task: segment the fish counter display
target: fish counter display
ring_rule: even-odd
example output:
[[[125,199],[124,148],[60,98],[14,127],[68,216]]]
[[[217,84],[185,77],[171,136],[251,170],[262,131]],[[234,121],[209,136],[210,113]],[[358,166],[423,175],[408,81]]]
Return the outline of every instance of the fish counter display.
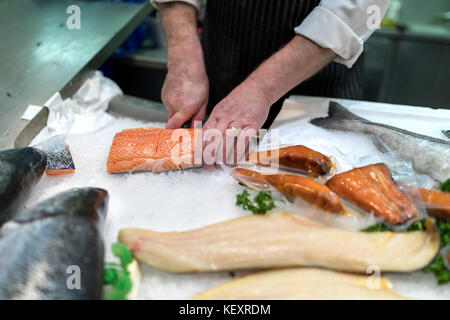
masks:
[[[342,160],[342,154],[317,150],[299,135],[297,142],[275,150],[250,152],[246,166],[207,171],[192,165],[193,148],[183,145],[194,136],[193,129],[183,129],[179,139],[170,139],[174,131],[161,129],[162,124],[148,124],[125,118],[117,120],[95,133],[67,136],[40,149],[29,148],[0,151],[0,177],[5,182],[0,190],[1,208],[0,251],[3,257],[0,261],[0,299],[114,299],[147,298],[240,299],[355,299],[450,298],[450,271],[446,265],[447,246],[450,241],[450,190],[444,180],[450,177],[446,164],[450,164],[450,143],[371,122],[353,115],[342,106],[330,103],[330,118],[338,116],[336,127],[329,125],[329,118],[311,120],[312,124],[332,129],[362,132],[379,136],[372,145],[381,150],[378,154],[362,155],[363,161]],[[374,265],[382,272],[381,288],[373,290],[367,287],[368,270]],[[52,167],[69,174],[41,175],[51,166],[50,157],[63,160],[68,165]],[[416,281],[401,279],[404,274],[427,284],[428,292],[412,289]],[[408,152],[430,153],[428,161],[407,156]],[[68,279],[77,269],[87,276]],[[280,165],[280,170],[272,172],[274,162]],[[71,291],[70,286],[78,286],[84,289]],[[172,158],[174,148],[178,151],[178,157]],[[418,175],[424,173],[432,178],[426,179]],[[356,120],[360,125],[346,124]],[[26,191],[32,189],[27,201]]]

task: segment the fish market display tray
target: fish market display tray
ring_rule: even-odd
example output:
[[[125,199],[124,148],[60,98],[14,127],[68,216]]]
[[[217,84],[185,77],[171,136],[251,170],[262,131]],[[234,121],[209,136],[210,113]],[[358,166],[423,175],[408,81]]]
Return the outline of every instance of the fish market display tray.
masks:
[[[156,174],[146,173],[110,175],[106,171],[106,163],[110,147],[115,133],[124,129],[149,126],[164,127],[163,122],[153,122],[147,117],[144,122],[132,117],[140,113],[127,114],[126,109],[116,108],[113,113],[114,118],[107,126],[96,132],[66,136],[66,141],[70,148],[77,170],[73,175],[52,177],[44,176],[34,189],[26,206],[30,206],[61,191],[74,187],[97,187],[106,189],[110,196],[109,208],[105,224],[104,236],[106,249],[106,262],[113,259],[110,250],[111,243],[116,242],[119,229],[136,227],[160,231],[181,231],[205,226],[213,223],[247,215],[248,213],[235,205],[237,194],[242,192],[242,187],[230,175],[230,169],[205,171],[202,168]],[[379,152],[369,138],[360,134],[331,132],[315,127],[308,123],[307,119],[326,116],[329,99],[296,96],[286,100],[283,108],[272,127],[279,129],[281,144],[303,144],[325,154],[339,157],[344,154],[355,159],[371,157]],[[336,100],[353,112],[370,120],[388,124],[416,132],[444,139],[440,130],[446,128],[450,122],[450,110],[441,110],[356,101]],[[142,277],[140,298],[145,299],[182,299],[191,297],[217,285],[234,279],[250,272],[194,274],[172,274],[141,264]],[[396,291],[405,296],[413,298],[427,298],[450,299],[450,284],[438,286],[433,275],[419,272],[404,274],[386,274],[393,283]]]

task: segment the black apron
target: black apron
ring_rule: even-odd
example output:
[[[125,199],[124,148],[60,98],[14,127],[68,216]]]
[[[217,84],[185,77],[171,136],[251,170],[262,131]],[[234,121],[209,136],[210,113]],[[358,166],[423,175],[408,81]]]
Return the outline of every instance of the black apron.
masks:
[[[260,64],[290,41],[295,35],[294,28],[299,25],[314,8],[319,4],[320,0],[207,0],[203,37],[202,38],[207,72],[210,82],[210,95],[207,112],[209,115],[215,105],[219,102],[238,85]],[[280,110],[284,99],[291,94],[352,99],[360,99],[362,95],[362,82],[363,60],[362,55],[350,70],[342,64],[333,62],[315,75],[290,91],[272,106],[267,120],[263,127],[268,128]]]

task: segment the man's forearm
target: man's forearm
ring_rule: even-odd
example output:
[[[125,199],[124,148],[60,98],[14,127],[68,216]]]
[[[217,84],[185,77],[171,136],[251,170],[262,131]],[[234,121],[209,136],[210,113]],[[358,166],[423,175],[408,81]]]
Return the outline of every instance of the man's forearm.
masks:
[[[196,8],[188,4],[180,2],[174,2],[170,3],[163,3],[159,4],[159,10],[161,22],[166,40],[167,45],[168,65],[169,70],[173,67],[186,63],[203,63],[203,54],[197,32],[197,22],[196,20],[197,12]]]
[[[293,88],[319,71],[334,59],[336,56],[330,49],[322,48],[301,35],[297,35],[285,46],[263,63],[244,81],[243,85],[248,85],[249,87],[257,88],[271,106],[274,103],[286,93]]]

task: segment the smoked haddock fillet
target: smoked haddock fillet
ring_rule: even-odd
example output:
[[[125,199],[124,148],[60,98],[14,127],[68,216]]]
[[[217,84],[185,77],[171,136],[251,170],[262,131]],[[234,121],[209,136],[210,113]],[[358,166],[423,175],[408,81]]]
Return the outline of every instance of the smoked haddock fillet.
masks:
[[[157,173],[172,170],[177,170],[201,166],[201,164],[194,164],[194,129],[175,129],[147,128],[126,129],[115,135],[109,154],[107,162],[107,169],[108,173],[132,172],[137,171],[150,171]]]
[[[360,275],[338,272],[329,270],[309,268],[296,268],[292,269],[274,270],[250,275],[225,283],[193,297],[194,300],[314,300],[333,300],[337,299],[354,300],[388,300],[406,299],[393,290],[393,286],[387,278],[381,277],[372,283],[367,275]]]
[[[418,231],[402,233],[384,232],[358,232],[333,228],[292,215],[283,213],[273,213],[264,215],[254,215],[238,218],[183,232],[158,232],[141,229],[122,229],[119,233],[119,241],[128,247],[137,259],[162,270],[177,273],[225,271],[244,269],[308,266],[313,266],[345,271],[365,273],[368,267],[372,265],[378,266],[382,272],[407,272],[423,268],[434,258],[439,249],[439,235],[431,226],[427,232]]]

